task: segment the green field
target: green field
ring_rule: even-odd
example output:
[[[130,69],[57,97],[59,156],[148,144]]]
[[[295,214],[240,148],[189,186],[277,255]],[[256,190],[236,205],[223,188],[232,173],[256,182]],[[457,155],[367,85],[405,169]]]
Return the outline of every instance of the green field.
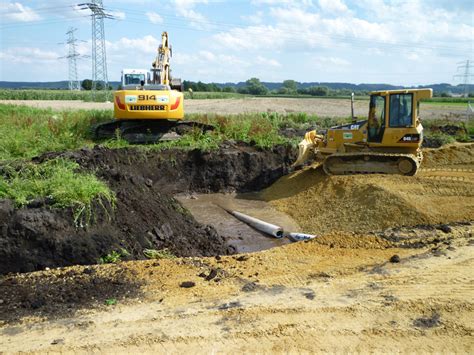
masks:
[[[89,102],[93,101],[98,102],[112,101],[113,92],[98,91],[93,96],[91,91],[48,90],[46,89],[42,90],[28,89],[20,90],[4,89],[0,89],[0,100],[80,100]],[[219,92],[196,92],[192,93],[186,92],[184,94],[186,99],[232,99],[239,98],[250,97],[253,95],[246,95],[237,93]],[[288,95],[268,94],[257,97],[279,98],[303,98],[342,99],[350,98],[350,96],[323,96],[299,95]],[[474,101],[472,98],[457,98],[435,97],[424,101],[426,102],[435,103],[455,103],[460,105],[465,104],[470,100]],[[366,95],[356,95],[355,100],[366,100],[370,97]]]

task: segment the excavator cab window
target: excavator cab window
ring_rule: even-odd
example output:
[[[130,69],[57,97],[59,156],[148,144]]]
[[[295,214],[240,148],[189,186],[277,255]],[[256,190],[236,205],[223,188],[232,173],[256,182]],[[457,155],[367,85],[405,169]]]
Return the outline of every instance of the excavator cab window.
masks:
[[[368,142],[381,142],[382,140],[385,127],[385,97],[378,95],[372,95],[370,100],[370,104],[368,124]]]
[[[124,77],[125,80],[124,85],[140,85],[142,81],[145,82],[145,75],[143,74],[125,74]]]
[[[390,95],[390,107],[389,126],[393,128],[405,127],[409,127],[413,126],[413,121],[412,116],[413,109],[412,105],[413,99],[413,94],[409,93],[410,94],[394,94]]]

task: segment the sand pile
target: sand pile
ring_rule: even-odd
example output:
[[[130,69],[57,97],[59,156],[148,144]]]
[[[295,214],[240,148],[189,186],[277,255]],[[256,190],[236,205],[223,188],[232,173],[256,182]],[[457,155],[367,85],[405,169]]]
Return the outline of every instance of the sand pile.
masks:
[[[451,167],[465,168],[474,167],[474,143],[469,143],[463,144],[459,143],[455,143],[436,149],[424,149],[423,152],[424,156],[422,168]]]
[[[423,224],[433,224],[474,220],[474,173],[470,171],[454,171],[450,169],[442,170],[443,162],[453,162],[466,168],[474,168],[472,161],[473,144],[436,150],[431,150],[428,154],[431,163],[439,168],[435,172],[425,171],[414,177],[379,175],[326,176],[321,169],[308,168],[284,177],[261,193],[261,198],[269,202],[279,210],[288,214],[296,220],[304,232],[320,234],[335,231],[361,232],[376,231],[397,226],[413,226]]]

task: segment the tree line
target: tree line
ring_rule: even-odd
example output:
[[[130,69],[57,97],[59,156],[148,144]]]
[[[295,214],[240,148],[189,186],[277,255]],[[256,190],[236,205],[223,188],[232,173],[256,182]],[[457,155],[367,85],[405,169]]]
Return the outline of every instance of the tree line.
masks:
[[[279,89],[271,90],[266,87],[258,78],[251,78],[246,81],[244,86],[238,87],[232,85],[224,86],[220,86],[214,83],[204,83],[200,81],[197,82],[187,81],[182,82],[186,91],[190,90],[198,92],[200,91],[209,92],[225,92],[245,94],[256,95],[270,95],[274,94],[283,95],[297,95],[299,94],[315,96],[327,96],[331,93],[344,94],[337,90],[332,90],[324,86],[314,86],[307,88],[298,88],[298,83],[293,80],[285,80]],[[346,91],[350,94],[349,90]]]

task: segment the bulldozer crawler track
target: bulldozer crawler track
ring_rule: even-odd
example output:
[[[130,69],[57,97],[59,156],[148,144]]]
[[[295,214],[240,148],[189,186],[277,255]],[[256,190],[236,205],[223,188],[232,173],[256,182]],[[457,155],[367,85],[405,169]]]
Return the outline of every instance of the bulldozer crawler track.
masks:
[[[422,157],[411,154],[381,153],[367,152],[355,152],[353,153],[335,153],[325,159],[323,166],[324,171],[329,175],[369,174],[397,174],[411,176],[415,175],[419,168]],[[400,170],[402,166],[404,170]]]

